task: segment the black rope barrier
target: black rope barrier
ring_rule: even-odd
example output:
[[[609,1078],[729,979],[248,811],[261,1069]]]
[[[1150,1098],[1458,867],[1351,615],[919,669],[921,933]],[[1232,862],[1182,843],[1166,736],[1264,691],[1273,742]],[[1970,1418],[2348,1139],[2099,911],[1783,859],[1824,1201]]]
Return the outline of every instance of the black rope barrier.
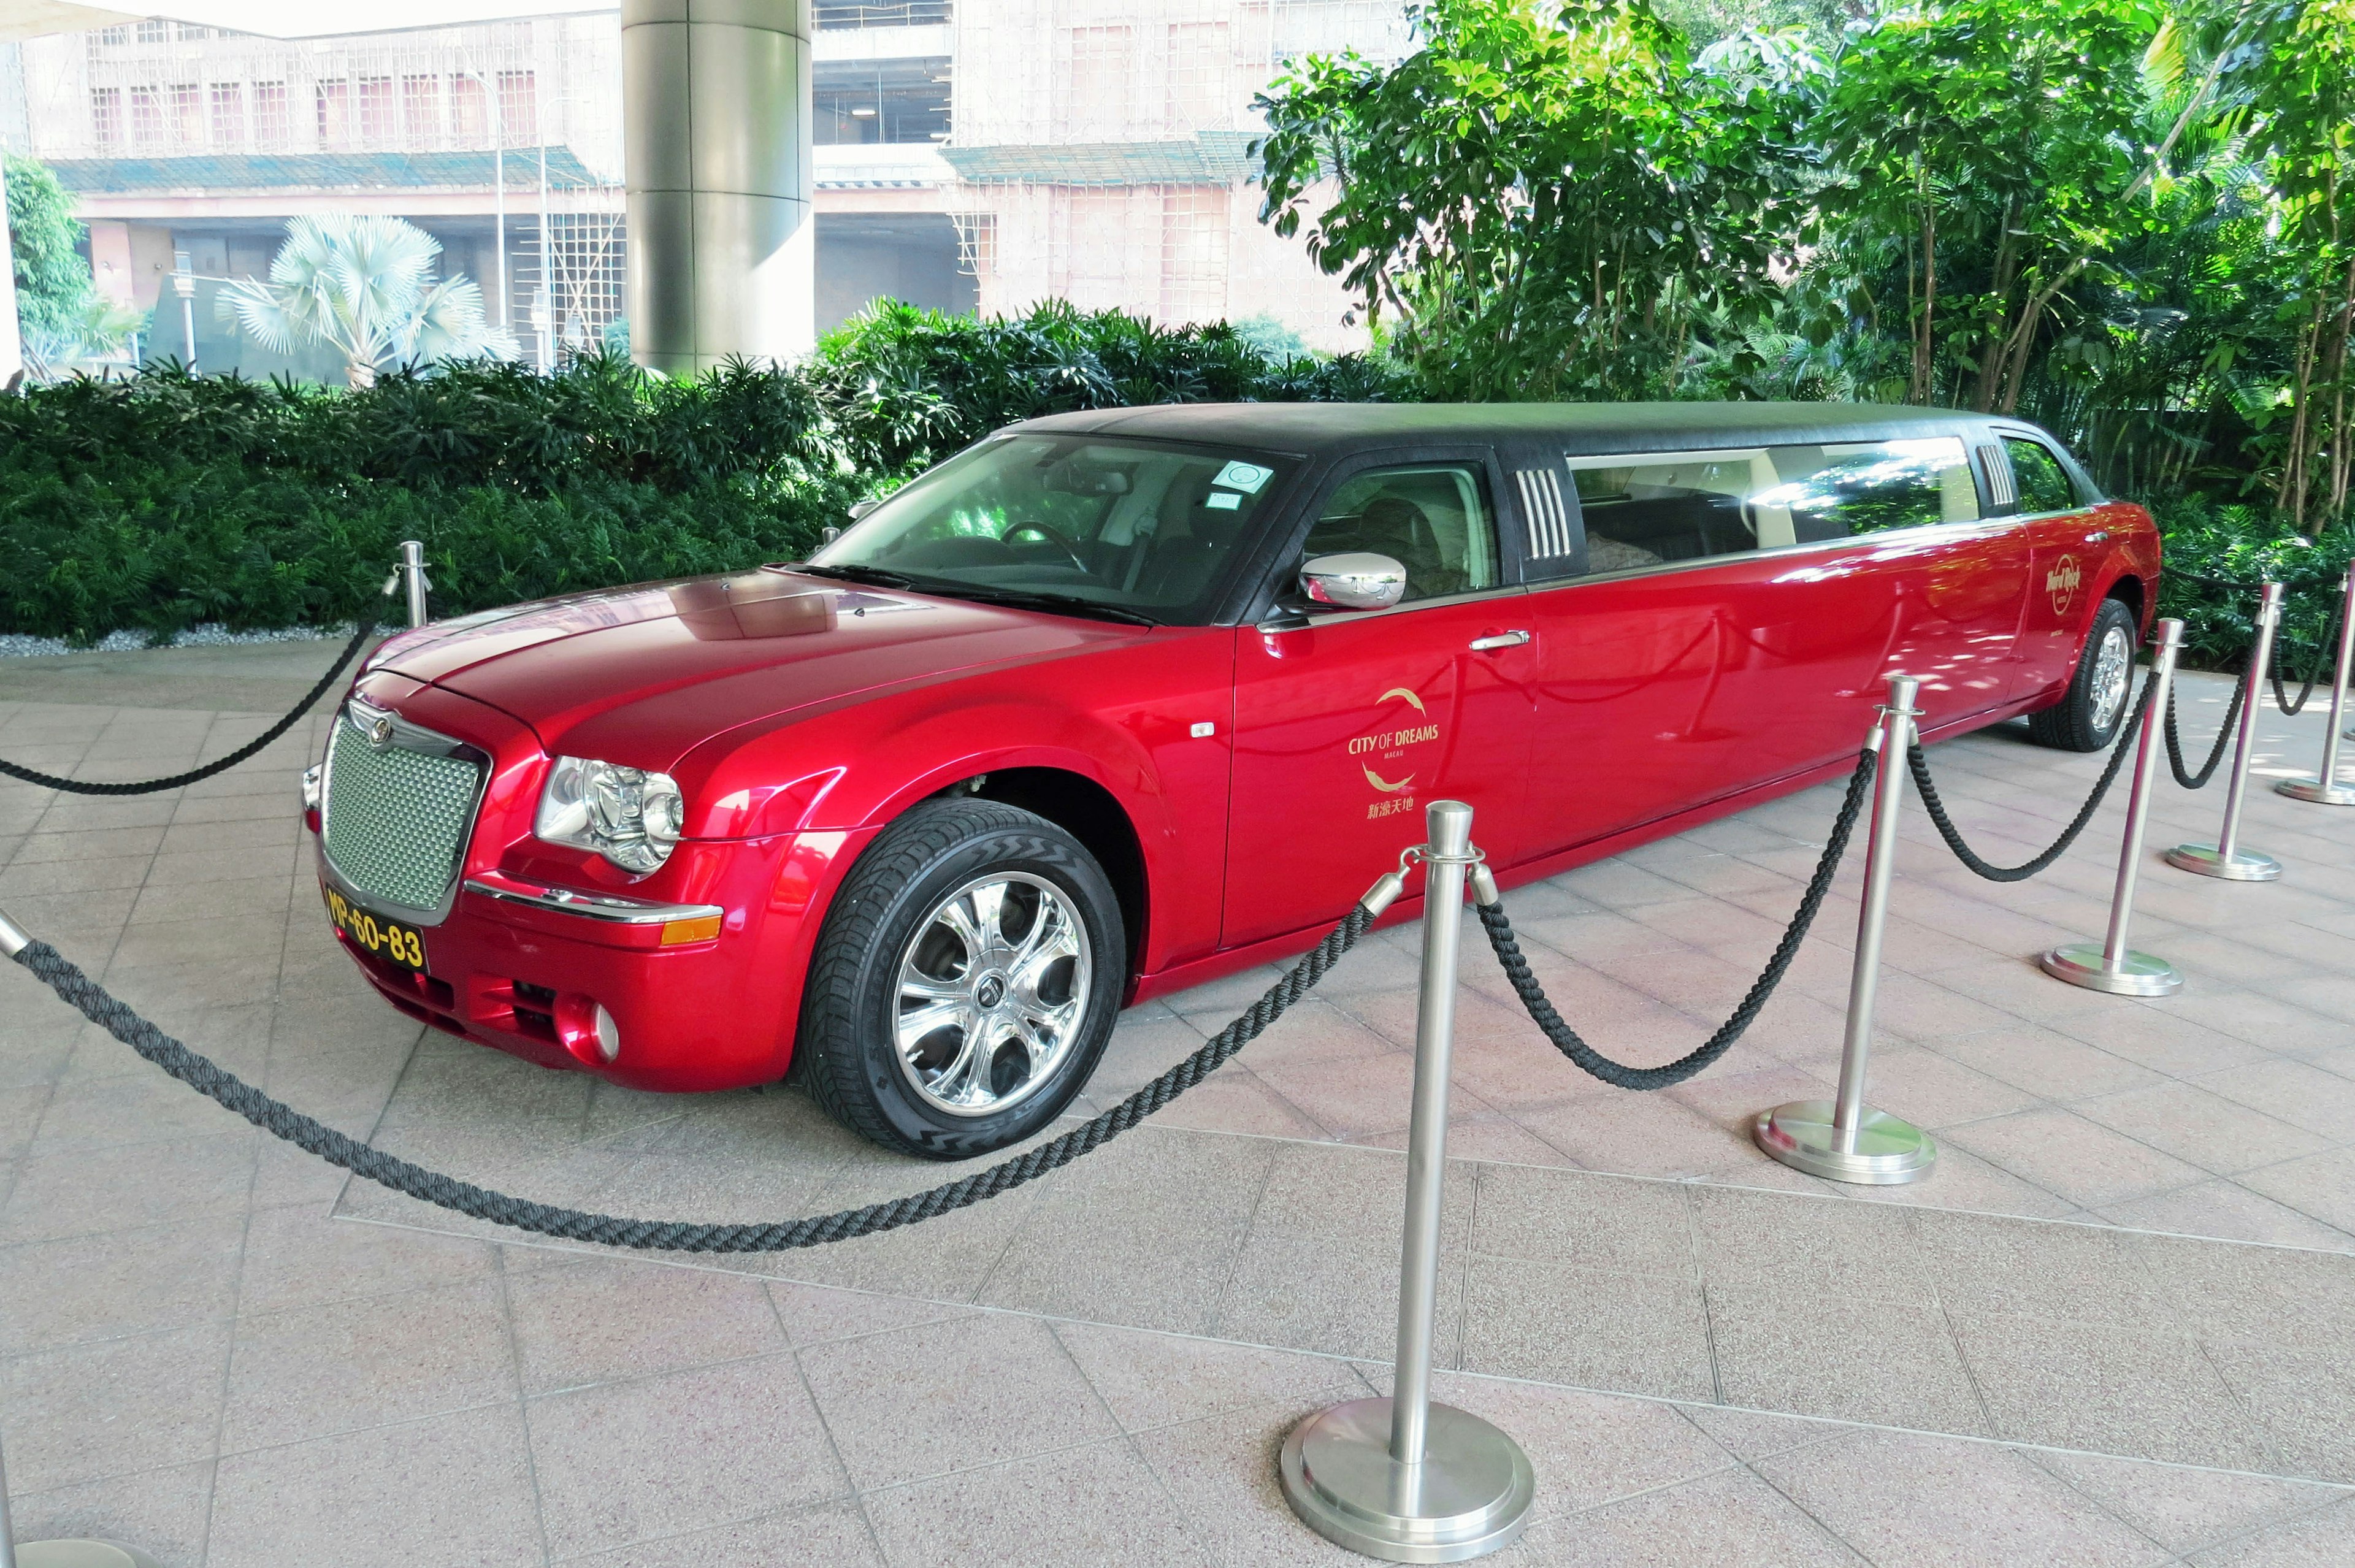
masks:
[[[1986,860],[1972,850],[1946,811],[1930,771],[1925,753],[1917,741],[1908,744],[1908,765],[1924,809],[1943,839],[1966,869],[1982,878],[1998,882],[2022,881],[2041,872],[2064,854],[2089,824],[2111,787],[2129,750],[2125,739],[2136,731],[2147,714],[2157,684],[2155,672],[2146,681],[2132,713],[2113,738],[2110,758],[2087,799],[2056,840],[2030,860],[2015,867],[1999,867]]]
[[[1317,984],[1369,929],[1377,916],[1361,902],[1249,1008],[1187,1059],[1094,1119],[1006,1161],[920,1192],[837,1212],[775,1222],[710,1224],[624,1218],[557,1207],[506,1195],[430,1170],[362,1143],[275,1100],[169,1036],[116,998],[45,942],[32,941],[12,955],[72,1007],[161,1070],[277,1137],[381,1186],[458,1213],[553,1237],[645,1250],[704,1253],[767,1253],[809,1247],[885,1232],[972,1206],[1029,1182],[1099,1148],[1176,1099],[1230,1060]]]
[[[2170,687],[2164,720],[2164,736],[2170,772],[2178,784],[2191,791],[2202,788],[2212,779],[2230,743],[2246,695],[2246,668],[2244,661],[2211,750],[2203,766],[2195,773],[2186,770],[2178,724],[2175,688]]]
[[[216,775],[247,760],[281,737],[324,696],[379,624],[373,620],[363,623],[331,667],[294,708],[259,737],[224,757],[185,773],[163,778],[127,782],[88,782],[54,775],[0,760],[0,773],[34,784],[72,794],[104,796],[134,795],[180,787]]]
[[[2303,710],[2324,677],[2335,673],[2335,655],[2345,610],[2344,594],[2338,596],[2318,652],[2317,664],[2310,667],[2295,704],[2288,699],[2282,668],[2285,660],[2275,659],[2270,676],[2275,703],[2285,716],[2295,716]]]
[[[1501,903],[1476,901],[1476,909],[1502,967],[1527,1012],[1548,1040],[1572,1063],[1604,1082],[1632,1091],[1657,1090],[1686,1082],[1717,1061],[1747,1030],[1782,980],[1828,894],[1876,773],[1879,753],[1869,749],[1860,753],[1827,844],[1796,912],[1765,967],[1731,1017],[1702,1045],[1676,1061],[1652,1068],[1632,1067],[1600,1054],[1561,1018],[1530,969]]]

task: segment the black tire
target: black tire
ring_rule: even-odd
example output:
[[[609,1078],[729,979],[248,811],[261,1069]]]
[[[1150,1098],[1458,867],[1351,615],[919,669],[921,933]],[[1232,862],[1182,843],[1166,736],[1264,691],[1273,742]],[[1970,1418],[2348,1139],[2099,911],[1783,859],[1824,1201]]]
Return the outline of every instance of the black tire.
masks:
[[[2133,708],[2134,660],[2138,639],[2136,617],[2127,606],[2116,599],[2104,599],[2096,610],[2066,694],[2057,705],[2029,715],[2030,733],[2034,741],[2049,747],[2083,752],[2103,750],[2112,742]],[[2125,640],[2124,688],[2106,693],[2113,699],[2105,704],[2102,685],[2105,645],[2117,636]]]
[[[1044,817],[1007,805],[964,798],[926,800],[890,825],[858,859],[829,911],[816,946],[800,1016],[794,1070],[820,1105],[849,1128],[883,1146],[926,1157],[951,1161],[982,1155],[1020,1141],[1056,1117],[1090,1077],[1108,1040],[1125,989],[1126,946],[1118,898],[1098,863],[1074,837]],[[936,943],[937,914],[962,890],[1002,872],[1036,901],[1029,921],[1048,920],[1048,888],[1063,898],[1051,917],[1057,931],[1084,931],[1083,958],[1062,973],[1074,1026],[1059,1033],[1050,1070],[1036,1072],[1033,1055],[1010,1040],[993,1049],[1007,1063],[1021,1050],[1019,1098],[1000,1108],[952,1112],[918,1085],[925,1067],[904,1064],[899,1039],[904,962],[918,961],[918,934]],[[989,1032],[944,1025],[936,1048],[925,1035],[917,1045],[949,1057],[966,1036],[986,1040]],[[1020,898],[1008,895],[1005,920],[1021,917]],[[996,992],[1006,1007],[1016,1006],[1010,983]],[[998,1077],[1004,1063],[973,1063]],[[986,1101],[992,1085],[972,1085]],[[1072,976],[1086,975],[1084,997]]]

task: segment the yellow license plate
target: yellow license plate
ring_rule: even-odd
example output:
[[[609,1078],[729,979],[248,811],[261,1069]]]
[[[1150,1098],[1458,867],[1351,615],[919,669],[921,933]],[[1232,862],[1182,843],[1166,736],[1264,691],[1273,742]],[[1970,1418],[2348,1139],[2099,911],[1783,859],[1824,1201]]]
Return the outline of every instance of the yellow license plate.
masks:
[[[333,924],[354,943],[371,955],[421,973],[427,969],[421,933],[414,928],[374,913],[352,903],[332,887],[324,890],[327,911]]]

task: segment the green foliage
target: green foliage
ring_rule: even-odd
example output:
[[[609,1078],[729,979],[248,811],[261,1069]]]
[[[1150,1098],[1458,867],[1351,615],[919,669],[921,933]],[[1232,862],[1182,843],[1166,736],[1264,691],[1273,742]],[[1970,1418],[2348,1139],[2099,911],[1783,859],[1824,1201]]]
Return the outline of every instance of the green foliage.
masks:
[[[1785,88],[1810,64],[1803,48],[1749,47],[1697,65],[1683,37],[1642,0],[1433,0],[1417,14],[1425,47],[1392,67],[1351,55],[1301,59],[1257,101],[1267,121],[1264,217],[1285,237],[1305,231],[1309,256],[1361,297],[1369,319],[1394,318],[1393,344],[1431,395],[1450,399],[1657,396],[1672,385],[1700,315],[1714,307],[1757,299],[1796,234],[1786,192],[1795,179]]]
[[[1396,374],[1363,358],[1271,357],[1225,326],[1167,330],[1135,317],[1047,306],[1018,320],[979,322],[888,305],[837,332],[810,364],[787,370],[733,364],[687,380],[652,377],[615,352],[587,354],[550,377],[492,360],[388,372],[350,391],[153,368],[135,379],[76,379],[0,401],[0,630],[91,641],[115,629],[143,627],[159,635],[204,620],[246,628],[332,622],[378,612],[381,577],[403,538],[426,541],[441,613],[456,613],[552,593],[798,557],[861,496],[888,488],[918,466],[1011,421],[1060,410],[1203,399],[1379,399],[1399,389]]]
[[[75,342],[94,304],[90,269],[76,251],[84,229],[72,215],[73,199],[44,164],[12,152],[0,152],[6,188],[6,208],[20,331],[37,354]]]
[[[2243,656],[2253,639],[2256,586],[2270,579],[2285,584],[2285,610],[2278,638],[2280,668],[2298,679],[2328,663],[2326,633],[2343,575],[2355,550],[2355,528],[2341,526],[2309,539],[2278,513],[2245,505],[2215,503],[2196,496],[2162,503],[2157,509],[2165,544],[2159,613],[2185,620],[2185,659],[2195,667],[2227,667]]]

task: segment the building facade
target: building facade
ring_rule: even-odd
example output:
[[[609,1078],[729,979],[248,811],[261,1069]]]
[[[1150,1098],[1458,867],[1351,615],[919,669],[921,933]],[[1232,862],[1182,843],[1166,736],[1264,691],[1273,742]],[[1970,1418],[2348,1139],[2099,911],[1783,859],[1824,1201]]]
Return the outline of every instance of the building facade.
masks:
[[[1049,298],[1130,310],[1169,323],[1257,319],[1328,350],[1359,343],[1340,287],[1260,223],[1250,176],[1251,101],[1293,54],[1348,48],[1392,58],[1408,47],[1402,0],[908,0],[876,5],[819,0],[813,69],[817,323],[824,329],[884,295],[949,311],[1013,312]],[[395,214],[428,229],[443,245],[442,267],[480,282],[489,314],[535,361],[613,336],[624,307],[619,22],[612,10],[526,20],[285,41],[155,21],[29,41],[17,53],[22,114],[0,134],[53,166],[79,197],[100,291],[142,313],[166,297],[180,252],[198,280],[194,347],[203,368],[326,375],[329,368],[242,344],[208,302],[226,279],[265,275],[290,217],[338,210]],[[181,319],[158,313],[149,352],[185,354]]]

